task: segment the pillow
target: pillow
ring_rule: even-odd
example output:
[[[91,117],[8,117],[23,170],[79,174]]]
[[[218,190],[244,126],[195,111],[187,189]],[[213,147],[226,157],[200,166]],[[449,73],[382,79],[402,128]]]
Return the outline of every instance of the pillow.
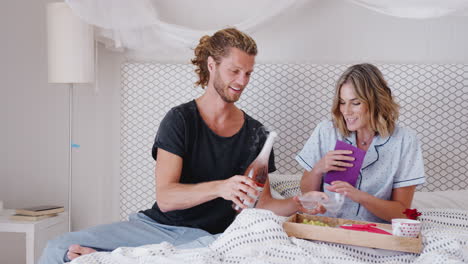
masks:
[[[448,191],[444,191],[424,192],[416,192],[413,199],[412,208],[446,208],[461,209],[468,210],[468,190],[452,190]]]
[[[412,208],[451,208],[468,210],[468,190],[453,190],[449,191],[420,192],[416,192],[413,199]],[[271,191],[273,197],[279,199],[291,197],[300,194],[300,180],[302,176],[301,174],[270,174],[269,176]]]
[[[269,174],[270,187],[273,198],[281,199],[282,198],[288,198],[300,194],[300,180],[302,176],[301,174]]]

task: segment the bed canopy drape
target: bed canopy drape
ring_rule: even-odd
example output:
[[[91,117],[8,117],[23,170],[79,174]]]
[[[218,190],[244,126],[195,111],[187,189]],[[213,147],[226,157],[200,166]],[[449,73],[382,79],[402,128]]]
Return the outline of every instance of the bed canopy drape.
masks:
[[[65,0],[75,13],[86,22],[95,26],[96,30],[96,39],[110,48],[120,50],[129,50],[147,52],[158,49],[160,51],[166,49],[191,48],[195,46],[201,35],[212,33],[218,29],[199,29],[175,24],[164,21],[160,13],[162,4],[168,3],[156,0]],[[342,0],[386,15],[414,19],[424,19],[452,15],[468,15],[468,0]],[[254,4],[250,2],[236,2],[240,4],[253,5],[254,12],[249,13],[250,17],[244,17],[239,22],[226,21],[230,25],[248,33],[253,33],[263,25],[283,13],[292,12],[294,8],[300,8],[305,4],[313,5],[321,0],[283,0],[279,1],[269,0],[257,0]],[[210,10],[220,2],[209,0],[205,0],[200,3],[210,6]],[[212,11],[206,10],[207,15]]]

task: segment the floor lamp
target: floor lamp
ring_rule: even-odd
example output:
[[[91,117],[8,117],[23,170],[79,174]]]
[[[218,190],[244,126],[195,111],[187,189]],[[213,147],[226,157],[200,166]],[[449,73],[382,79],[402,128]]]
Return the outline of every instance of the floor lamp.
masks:
[[[69,130],[68,157],[69,164],[68,187],[68,199],[69,231],[71,231],[72,199],[72,180],[73,172],[72,168],[73,140],[73,96],[74,84],[90,83],[94,83],[94,35],[92,26],[84,22],[74,15],[68,5],[63,2],[57,2],[47,4],[47,15],[48,79],[49,83],[68,84],[69,94],[69,110],[68,108],[69,119],[68,132]]]

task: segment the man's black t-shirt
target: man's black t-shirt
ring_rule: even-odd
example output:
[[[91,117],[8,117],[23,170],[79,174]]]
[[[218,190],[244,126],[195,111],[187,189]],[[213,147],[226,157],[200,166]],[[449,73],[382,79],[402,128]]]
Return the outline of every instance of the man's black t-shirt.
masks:
[[[179,156],[184,160],[180,179],[180,183],[192,184],[217,180],[223,180],[235,175],[242,175],[250,164],[258,155],[266,139],[267,133],[262,124],[244,113],[244,123],[241,129],[234,135],[230,137],[222,137],[216,134],[209,128],[200,115],[195,100],[189,102],[173,108],[167,114],[160,124],[152,151],[153,158],[156,160],[157,149],[160,148]],[[142,212],[147,216],[162,224],[200,228],[214,234],[222,232],[231,224],[235,217],[235,212],[232,208],[232,201],[218,198],[187,209],[161,212],[156,201],[152,208]],[[269,172],[275,171],[274,156],[272,151],[269,162]]]

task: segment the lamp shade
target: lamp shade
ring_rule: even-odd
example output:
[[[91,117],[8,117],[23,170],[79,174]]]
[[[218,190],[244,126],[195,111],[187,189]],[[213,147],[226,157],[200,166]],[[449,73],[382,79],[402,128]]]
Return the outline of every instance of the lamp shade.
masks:
[[[48,79],[50,83],[92,83],[94,80],[94,34],[92,26],[84,22],[74,15],[68,4],[61,2],[49,3],[47,6],[48,64]]]

